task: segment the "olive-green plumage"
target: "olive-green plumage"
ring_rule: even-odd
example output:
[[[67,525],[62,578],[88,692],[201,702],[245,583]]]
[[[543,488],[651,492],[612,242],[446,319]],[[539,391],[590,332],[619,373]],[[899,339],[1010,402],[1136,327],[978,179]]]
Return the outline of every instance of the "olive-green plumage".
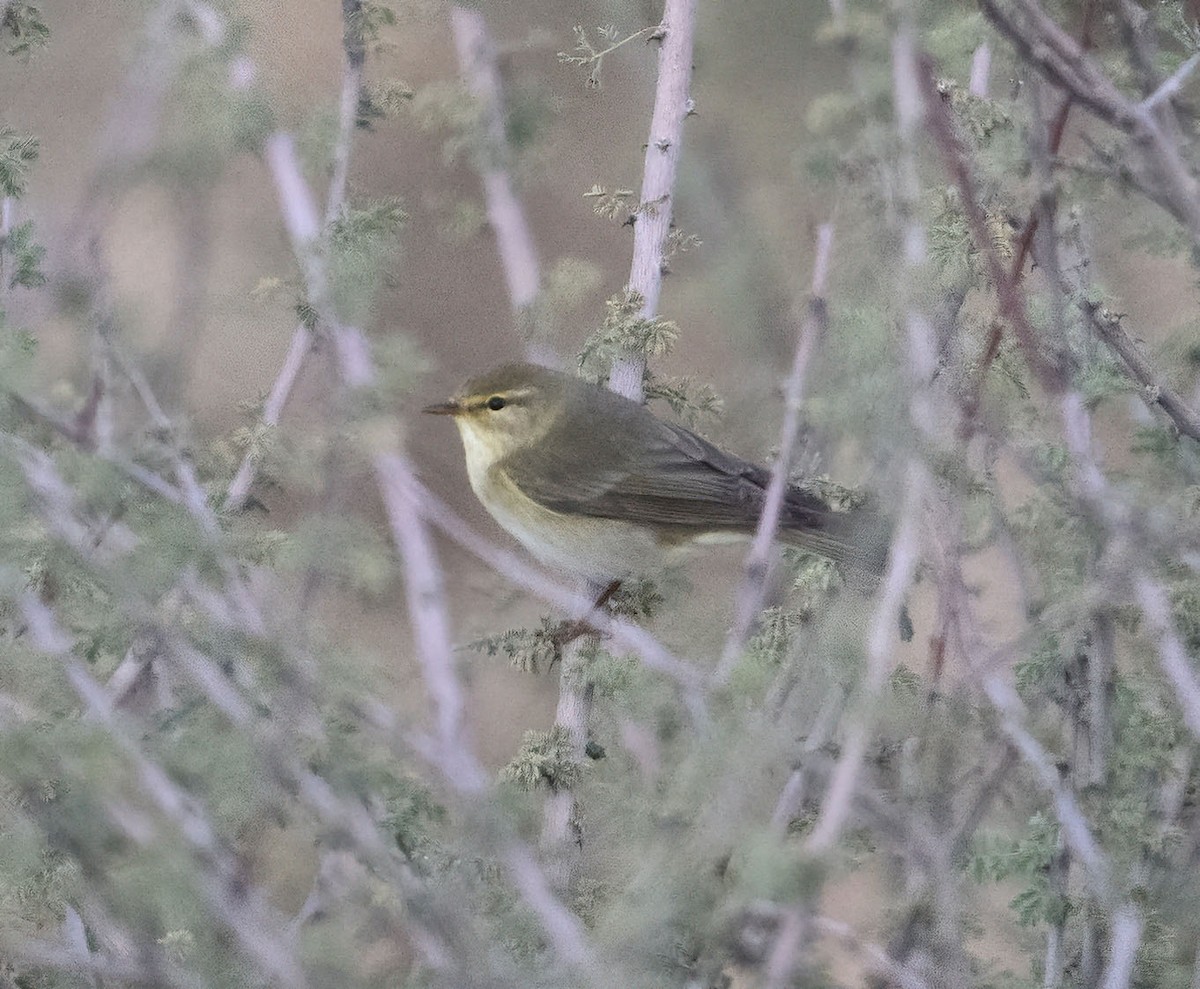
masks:
[[[472,488],[497,521],[545,563],[595,579],[618,579],[656,568],[670,551],[691,542],[751,535],[758,524],[770,471],[724,452],[682,426],[661,421],[641,405],[574,376],[535,365],[509,364],[468,381],[452,401],[425,410],[454,417],[462,436]],[[780,538],[843,562],[865,573],[879,571],[881,556],[853,540],[856,515],[836,512],[812,493],[789,486],[780,516]]]

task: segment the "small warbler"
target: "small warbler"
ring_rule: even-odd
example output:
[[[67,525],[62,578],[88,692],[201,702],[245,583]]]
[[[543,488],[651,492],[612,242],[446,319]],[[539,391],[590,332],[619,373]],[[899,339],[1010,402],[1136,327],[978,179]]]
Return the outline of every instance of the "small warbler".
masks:
[[[660,420],[642,405],[574,376],[536,365],[512,363],[471,379],[447,402],[426,407],[424,413],[453,416],[464,444],[469,481],[477,497],[497,522],[546,565],[590,580],[615,582],[660,568],[676,550],[692,543],[750,536],[758,526],[770,471],[722,451],[684,427]],[[786,490],[779,523],[780,540],[845,563],[861,577],[873,578],[881,571],[884,553],[855,539],[859,512],[837,512],[810,492],[791,485]]]

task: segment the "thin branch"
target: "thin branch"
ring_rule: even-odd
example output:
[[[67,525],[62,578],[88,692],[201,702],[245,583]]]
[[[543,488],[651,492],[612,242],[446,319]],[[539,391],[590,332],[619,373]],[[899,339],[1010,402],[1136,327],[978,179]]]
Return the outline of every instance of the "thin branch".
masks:
[[[721,658],[713,675],[714,682],[720,684],[726,681],[743,649],[766,597],[771,555],[790,478],[800,427],[800,419],[805,382],[809,365],[818,343],[827,328],[828,312],[825,297],[825,284],[830,263],[834,232],[833,224],[827,223],[819,227],[807,316],[799,329],[792,368],[786,383],[783,419],[781,423],[777,457],[773,465],[754,537],[743,567],[743,575],[736,596],[734,623],[726,639]]]
[[[636,653],[646,667],[670,678],[679,684],[694,719],[701,724],[706,720],[703,698],[704,677],[698,669],[672,654],[648,632],[636,625],[613,618],[605,612],[592,608],[592,599],[570,590],[517,555],[497,546],[476,533],[439,498],[410,473],[404,480],[412,498],[421,505],[426,518],[455,542],[487,564],[495,571],[549,603],[571,614],[580,615],[584,621],[598,632],[611,638],[616,645]]]
[[[903,989],[929,989],[929,985],[921,975],[893,957],[882,947],[861,938],[848,923],[822,916],[813,917],[813,923],[817,932],[840,942],[857,953],[874,973]]]
[[[339,104],[338,129],[333,154],[333,167],[326,199],[324,225],[326,230],[341,216],[346,202],[350,158],[363,80],[365,50],[358,19],[361,12],[361,0],[342,0],[344,62]],[[303,323],[299,323],[295,328],[283,363],[270,389],[264,405],[261,422],[267,429],[276,427],[305,362],[316,343],[316,335]],[[224,508],[235,511],[244,507],[259,467],[259,460],[253,451],[247,451],[225,494]]]
[[[1200,52],[1186,59],[1176,71],[1161,84],[1151,95],[1147,97],[1139,104],[1139,108],[1144,111],[1151,111],[1172,98],[1181,90],[1183,85],[1200,64]]]
[[[460,69],[470,91],[482,109],[485,146],[479,156],[478,166],[483,184],[488,220],[494,235],[504,272],[511,307],[528,356],[534,360],[550,357],[546,341],[532,339],[531,308],[539,293],[541,280],[539,260],[526,213],[512,181],[508,166],[510,155],[505,131],[503,90],[494,47],[481,11],[456,5],[451,7],[450,16]]]
[[[399,452],[399,435],[379,436],[372,462],[377,484],[391,523],[392,535],[410,578],[406,583],[406,596],[413,621],[425,684],[438,707],[439,743],[434,763],[442,770],[447,783],[466,799],[480,796],[482,771],[466,737],[460,705],[462,696],[455,669],[439,569],[426,526],[424,505],[411,496],[415,480],[405,458]],[[340,323],[330,303],[327,273],[318,249],[320,230],[313,198],[303,178],[290,136],[278,132],[266,141],[266,158],[274,181],[283,219],[303,274],[309,300],[333,339],[339,372],[345,387],[352,392],[372,386],[375,373],[366,339],[357,328]],[[503,856],[512,883],[539,920],[553,948],[565,964],[588,974],[590,980],[598,983],[599,975],[586,932],[577,918],[550,891],[549,884],[531,854],[516,838],[505,838]]]
[[[1108,966],[1101,984],[1103,989],[1129,989],[1143,930],[1143,922],[1139,911],[1131,904],[1127,904],[1117,909],[1113,916]]]
[[[979,0],[981,8],[997,29],[1009,39],[1025,61],[1039,69],[1045,77],[1102,120],[1133,138],[1141,150],[1146,183],[1156,192],[1152,198],[1170,212],[1188,230],[1194,240],[1200,241],[1200,184],[1190,170],[1177,143],[1155,114],[1166,106],[1139,105],[1125,96],[1098,63],[1042,9],[1037,0],[1011,0],[1005,5],[996,0]]]
[[[1103,340],[1120,358],[1130,376],[1143,387],[1145,400],[1157,405],[1166,413],[1180,433],[1200,442],[1200,412],[1190,406],[1186,399],[1171,386],[1124,329],[1118,316],[1111,313],[1101,305],[1086,298],[1078,300],[1078,307],[1099,339]]]
[[[198,883],[215,914],[229,930],[247,957],[253,960],[262,973],[282,987],[304,989],[308,982],[282,931],[283,924],[266,905],[265,897],[257,890],[246,890],[246,879],[230,852],[224,847],[197,799],[175,785],[165,771],[145,754],[136,741],[126,732],[104,689],[72,652],[72,641],[49,608],[27,592],[18,599],[32,641],[39,650],[59,660],[72,687],[91,717],[101,724],[134,767],[142,793],[172,822],[193,853],[205,881]]]
[[[895,650],[893,645],[905,596],[915,573],[920,556],[918,514],[928,480],[915,464],[911,467],[904,507],[889,549],[888,562],[882,581],[867,640],[867,666],[854,719],[842,744],[842,751],[833,773],[818,818],[804,845],[806,851],[815,855],[825,854],[833,848],[850,813],[859,774],[870,736],[870,719],[873,708],[892,668]]]
[[[662,282],[665,246],[674,215],[676,175],[681,153],[684,121],[692,111],[690,92],[697,0],[665,0],[662,21],[654,37],[660,37],[657,80],[652,118],[646,148],[639,208],[634,225],[634,248],[628,287],[643,300],[638,316],[649,320],[657,314]],[[609,381],[613,390],[636,401],[643,398],[644,357],[627,355],[614,362]]]
[[[1160,664],[1174,688],[1176,701],[1180,706],[1185,722],[1195,737],[1200,741],[1200,680],[1196,675],[1194,662],[1189,656],[1172,619],[1169,599],[1161,584],[1144,573],[1138,573],[1133,578],[1134,589],[1139,604],[1159,653]]]

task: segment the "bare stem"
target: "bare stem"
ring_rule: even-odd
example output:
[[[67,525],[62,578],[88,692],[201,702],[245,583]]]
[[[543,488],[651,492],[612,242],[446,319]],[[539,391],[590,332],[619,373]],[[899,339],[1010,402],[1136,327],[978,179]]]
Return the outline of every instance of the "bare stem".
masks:
[[[792,368],[786,383],[784,413],[780,429],[779,451],[772,469],[755,534],[743,567],[743,576],[737,592],[734,623],[726,639],[722,655],[713,677],[715,683],[722,683],[727,679],[749,636],[753,623],[761,610],[766,596],[772,550],[790,477],[800,426],[800,415],[808,367],[828,320],[825,285],[832,249],[834,229],[831,223],[819,227],[808,313],[799,330]]]
[[[540,266],[528,219],[510,176],[508,161],[510,156],[505,132],[503,90],[494,47],[481,10],[455,5],[449,11],[460,68],[469,90],[482,108],[485,142],[478,164],[484,191],[488,220],[494,234],[518,331],[523,337],[527,354],[534,360],[547,357],[547,344],[530,336],[530,310],[540,291]]]
[[[345,205],[354,131],[363,81],[365,47],[357,25],[362,0],[343,0],[343,47],[345,56],[340,93],[337,137],[334,144],[333,164],[324,213],[325,230],[341,215]],[[277,426],[306,359],[317,341],[313,332],[301,322],[295,328],[283,363],[270,389],[263,410],[261,423],[270,429]],[[223,507],[235,511],[244,507],[260,465],[254,450],[246,452],[226,492]]]
[[[663,17],[657,34],[661,34],[654,107],[646,149],[639,209],[634,226],[634,250],[628,286],[642,298],[639,316],[648,319],[657,315],[662,282],[665,246],[674,214],[674,192],[682,145],[684,121],[692,110],[690,91],[697,0],[665,0]],[[643,395],[644,357],[628,355],[614,362],[609,381],[612,390],[639,402]]]

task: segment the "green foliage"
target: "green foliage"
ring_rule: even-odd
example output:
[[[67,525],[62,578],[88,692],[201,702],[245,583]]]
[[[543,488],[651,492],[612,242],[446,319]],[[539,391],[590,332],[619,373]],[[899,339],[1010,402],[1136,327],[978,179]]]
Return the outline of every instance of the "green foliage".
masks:
[[[1062,923],[1072,909],[1072,901],[1060,891],[1053,889],[1050,877],[1051,862],[1060,853],[1058,824],[1040,811],[1028,820],[1020,837],[980,836],[969,860],[968,870],[973,879],[978,882],[1018,879],[1025,885],[1010,903],[1020,925],[1029,927],[1044,923],[1055,924]]]
[[[21,198],[25,194],[30,167],[38,159],[40,152],[40,141],[32,135],[20,134],[11,128],[3,127],[0,131],[0,195],[16,198]]]
[[[548,730],[532,730],[525,733],[520,749],[514,758],[501,771],[501,779],[525,790],[531,790],[544,785],[553,792],[577,788],[582,777],[583,767],[574,757],[570,736],[565,728],[557,725]]]
[[[378,0],[365,0],[354,7],[345,25],[345,37],[357,44],[369,46],[375,54],[388,50],[388,45],[383,40],[385,30],[397,25],[397,13],[391,6]]]
[[[448,824],[448,815],[444,806],[435,800],[429,788],[416,779],[401,779],[387,802],[387,808],[383,823],[393,836],[402,853],[410,860],[437,846],[437,832]]]
[[[389,590],[396,574],[393,554],[385,537],[359,520],[339,516],[331,517],[314,514],[303,521],[277,550],[278,565],[285,571],[301,575],[310,572],[318,572],[337,586],[359,593],[369,598],[382,596]]]
[[[595,264],[579,258],[563,257],[557,259],[545,274],[541,288],[529,312],[523,315],[524,323],[519,328],[526,337],[534,341],[554,341],[569,338],[578,323],[583,320],[595,293],[602,282],[602,272]],[[477,229],[486,221],[482,213],[476,207],[473,216]]]
[[[644,301],[638,292],[626,289],[606,302],[606,315],[600,328],[588,337],[580,352],[579,365],[585,374],[595,374],[597,369],[603,368],[605,376],[613,359],[620,355],[634,355],[649,358],[660,357],[669,353],[678,337],[678,328],[675,323],[657,316],[649,318],[640,315]]]
[[[415,91],[405,83],[397,80],[388,80],[378,84],[364,86],[360,94],[356,124],[360,128],[370,131],[376,120],[396,119],[408,111],[415,96]]]
[[[504,655],[514,668],[527,673],[539,674],[549,670],[561,657],[560,648],[556,642],[555,637],[562,627],[562,623],[544,616],[536,629],[514,629],[469,643],[466,647],[490,656]]]
[[[9,0],[0,13],[0,38],[4,38],[8,54],[26,59],[39,50],[47,46],[50,35],[50,29],[37,6],[24,0]]]
[[[690,377],[663,377],[654,374],[647,369],[644,390],[647,401],[663,401],[670,408],[671,412],[689,426],[695,428],[721,416],[724,404],[723,400],[708,383],[697,381]]]
[[[373,315],[377,292],[399,249],[399,234],[408,217],[400,200],[394,196],[377,200],[358,202],[345,210],[334,220],[329,232],[329,260],[335,308],[342,319],[354,325],[362,325]]]
[[[587,30],[580,26],[574,27],[575,46],[572,51],[559,51],[557,56],[560,63],[577,66],[590,69],[585,83],[588,88],[599,89],[602,84],[601,74],[605,57],[632,41],[644,38],[653,39],[660,35],[660,28],[644,28],[622,38],[618,28],[611,24],[596,28],[597,41],[593,41]]]
[[[583,198],[591,200],[593,212],[597,215],[609,219],[622,218],[626,223],[632,218],[636,193],[633,189],[618,188],[610,190],[595,183],[587,192],[583,194]]]
[[[483,161],[489,161],[488,156],[499,152],[491,149],[484,133],[482,108],[459,83],[434,82],[417,88],[411,101],[412,112],[419,126],[426,131],[448,131],[442,143],[442,159],[447,165],[452,164],[464,157],[477,156]]]
[[[11,258],[11,272],[7,274],[9,287],[38,288],[45,284],[47,280],[41,268],[41,264],[47,254],[45,248],[33,240],[33,221],[28,221],[14,227],[6,238],[0,241],[0,263],[6,257]],[[0,276],[5,272],[0,264]]]

